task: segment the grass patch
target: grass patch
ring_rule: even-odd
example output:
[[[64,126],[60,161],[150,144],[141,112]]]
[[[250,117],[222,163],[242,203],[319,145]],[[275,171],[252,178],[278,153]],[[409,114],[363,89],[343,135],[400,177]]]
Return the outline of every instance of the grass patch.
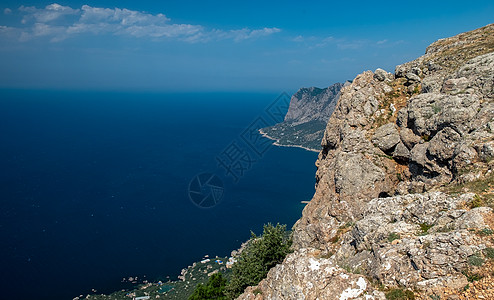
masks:
[[[482,266],[484,263],[484,259],[483,259],[477,255],[471,255],[473,256],[469,256],[467,259],[468,264],[474,266]]]
[[[474,273],[467,271],[465,271],[461,273],[466,276],[468,281],[469,282],[473,282],[481,280],[484,276],[480,274],[476,273]]]
[[[485,236],[492,235],[494,232],[492,229],[488,228],[484,228],[484,229],[477,231],[477,234],[481,236]]]
[[[494,195],[492,191],[494,188],[494,174],[488,174],[490,175],[480,178],[476,179],[472,181],[458,184],[449,185],[445,190],[445,192],[453,193],[457,193],[472,192],[477,194],[474,197],[467,205],[469,208],[473,208],[477,207],[486,206],[490,207],[494,209]],[[458,174],[459,175],[465,171],[459,171]]]
[[[257,289],[254,289],[253,294],[255,295],[262,294],[262,292],[259,288],[255,288]]]
[[[449,224],[447,225],[446,225],[442,227],[441,227],[436,231],[439,233],[445,233],[450,232],[454,230],[454,226],[453,224]]]
[[[391,232],[391,234],[390,232],[387,238],[388,242],[391,242],[395,240],[400,239],[400,235],[399,234],[395,232]]]
[[[391,290],[385,294],[387,300],[415,300],[415,296],[413,292],[409,290],[397,289],[393,289]]]
[[[488,247],[484,249],[483,252],[486,258],[490,259],[494,259],[494,248]]]
[[[420,224],[420,231],[421,229],[420,235],[425,235],[427,234],[429,229],[433,227],[435,225],[429,224],[428,224],[424,222]]]
[[[472,209],[477,207],[481,207],[485,205],[485,204],[482,198],[477,194],[476,194],[468,204],[468,206]]]

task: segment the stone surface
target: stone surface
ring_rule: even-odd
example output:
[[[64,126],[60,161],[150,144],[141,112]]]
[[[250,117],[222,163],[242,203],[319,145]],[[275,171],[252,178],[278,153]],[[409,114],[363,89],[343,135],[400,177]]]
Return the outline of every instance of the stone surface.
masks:
[[[494,214],[491,208],[482,205],[477,194],[465,192],[479,183],[485,184],[492,181],[494,149],[494,23],[485,27],[450,38],[439,40],[428,47],[425,55],[395,68],[395,79],[389,78],[383,70],[367,71],[357,76],[353,82],[342,89],[340,98],[327,124],[322,141],[322,149],[317,160],[316,189],[314,196],[304,209],[301,219],[294,225],[294,252],[280,265],[273,269],[259,285],[248,289],[241,299],[339,299],[344,295],[350,295],[356,299],[378,298],[383,296],[371,282],[377,282],[388,288],[398,287],[414,291],[422,299],[429,299],[431,294],[456,296],[451,291],[462,291],[468,283],[466,274],[480,270],[481,266],[473,266],[470,259],[481,256],[486,247],[494,247],[494,240],[478,232],[494,230]],[[493,194],[491,183],[475,191]],[[456,185],[456,195],[449,195],[437,190],[450,191],[449,185]],[[478,286],[475,290],[490,296],[487,287]]]
[[[390,80],[392,77],[392,75],[384,70],[380,68],[379,68],[375,70],[374,74],[374,78],[379,81],[381,81]]]
[[[372,138],[372,142],[380,149],[385,152],[392,150],[400,141],[400,136],[398,132],[397,128],[393,123],[389,123],[382,126],[377,129],[374,134]]]
[[[254,288],[248,288],[246,292],[238,298],[242,300],[253,299],[332,299],[346,300],[349,299],[368,299],[385,300],[384,293],[376,290],[370,283],[366,277],[361,275],[349,273],[330,260],[318,257],[317,252],[312,252],[302,249],[294,253],[288,255],[283,264],[276,266],[270,271],[267,279],[262,281],[258,287]],[[263,293],[255,293],[256,288]]]

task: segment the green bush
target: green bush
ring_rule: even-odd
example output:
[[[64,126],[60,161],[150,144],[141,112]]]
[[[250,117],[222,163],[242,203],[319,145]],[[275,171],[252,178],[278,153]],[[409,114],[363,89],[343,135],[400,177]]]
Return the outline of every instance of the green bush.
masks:
[[[473,266],[482,266],[484,262],[484,260],[480,257],[476,255],[472,255],[467,258],[468,263]]]
[[[484,229],[478,231],[477,233],[482,236],[492,235],[494,233],[492,229],[488,228],[484,228]]]
[[[494,259],[494,248],[488,247],[484,249],[484,253],[485,257],[489,258],[490,259]]]
[[[387,300],[414,300],[415,298],[415,296],[413,292],[408,290],[398,289],[393,289],[391,290],[385,294]]]
[[[216,273],[211,276],[206,284],[199,284],[196,288],[193,293],[189,298],[189,300],[204,300],[211,299],[226,300],[225,292],[225,288],[227,284],[227,280],[223,276],[221,273]]]
[[[467,281],[470,282],[478,281],[483,278],[483,275],[476,273],[475,273],[468,271],[464,271],[461,273],[467,277]]]
[[[421,231],[421,235],[423,235],[427,234],[429,229],[433,227],[434,225],[426,223],[421,223],[420,226]]]
[[[400,235],[398,233],[394,232],[393,232],[389,234],[387,239],[388,239],[389,242],[392,242],[393,240],[400,239]]]
[[[234,299],[243,292],[246,287],[257,285],[261,280],[265,278],[269,270],[277,264],[281,263],[290,250],[291,242],[291,238],[289,234],[286,230],[286,225],[277,224],[276,226],[269,224],[264,226],[262,235],[258,237],[252,233],[252,237],[232,268],[232,276],[230,281],[226,288],[226,294],[228,299]]]

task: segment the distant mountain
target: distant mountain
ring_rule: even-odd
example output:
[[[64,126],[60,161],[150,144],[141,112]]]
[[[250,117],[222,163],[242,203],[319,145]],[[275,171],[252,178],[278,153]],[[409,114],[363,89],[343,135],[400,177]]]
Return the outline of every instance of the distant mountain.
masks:
[[[322,139],[326,125],[335,108],[340,95],[340,89],[350,82],[345,83],[347,84],[337,83],[323,89],[315,87],[305,88],[299,89],[291,98],[289,109],[283,122],[270,127],[263,128],[259,131],[266,137],[276,140],[275,145],[282,146],[292,146],[305,148],[306,150],[320,151]]]

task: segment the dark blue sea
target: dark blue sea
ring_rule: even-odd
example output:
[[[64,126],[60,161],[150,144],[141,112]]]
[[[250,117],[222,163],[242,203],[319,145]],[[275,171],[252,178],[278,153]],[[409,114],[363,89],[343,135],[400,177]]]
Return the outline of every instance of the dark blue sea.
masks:
[[[107,293],[123,288],[122,278],[132,276],[154,280],[177,276],[183,268],[207,254],[225,256],[250,237],[250,230],[260,234],[264,222],[283,223],[291,227],[300,216],[303,208],[302,200],[310,200],[314,191],[316,153],[301,149],[270,146],[270,142],[254,134],[255,127],[274,122],[273,113],[279,94],[233,93],[171,94],[147,93],[0,90],[0,291],[2,299],[69,299],[96,289],[98,293]],[[194,195],[206,194],[212,190],[211,196],[197,199]],[[204,174],[201,179],[191,182],[197,174]]]

